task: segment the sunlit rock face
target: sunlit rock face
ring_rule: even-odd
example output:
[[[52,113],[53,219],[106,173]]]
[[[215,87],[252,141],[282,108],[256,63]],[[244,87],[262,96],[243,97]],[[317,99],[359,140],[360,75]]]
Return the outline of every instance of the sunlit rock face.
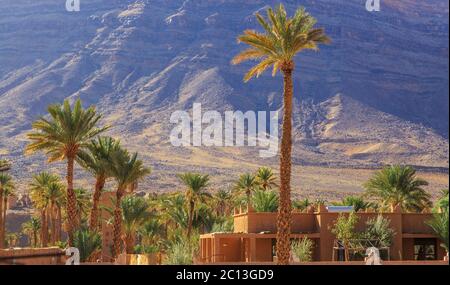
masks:
[[[95,103],[104,116],[104,122],[114,126],[110,134],[121,137],[125,145],[141,152],[147,161],[163,173],[178,172],[194,153],[171,148],[168,139],[170,128],[169,117],[172,111],[191,108],[194,102],[201,103],[205,109],[226,110],[275,110],[281,107],[282,80],[279,76],[272,78],[269,73],[247,84],[242,83],[242,76],[251,65],[232,66],[229,61],[244,47],[236,43],[236,38],[243,30],[258,27],[253,15],[280,1],[204,0],[122,0],[81,0],[81,12],[68,13],[63,0],[17,1],[2,1],[0,12],[0,155],[15,159],[17,165],[30,171],[43,162],[42,157],[23,158],[24,134],[31,128],[31,122],[46,112],[47,105],[68,98],[81,97],[86,105]],[[318,19],[318,26],[324,27],[333,41],[331,45],[322,47],[320,52],[309,51],[298,56],[295,77],[295,129],[294,164],[369,166],[398,162],[430,167],[448,167],[448,0],[414,0],[407,1],[381,0],[381,12],[367,12],[364,0],[307,0],[302,1],[284,1],[290,13],[301,3]],[[224,174],[228,171],[210,165],[206,157],[219,157],[259,161],[252,149],[227,151],[223,150],[199,149],[206,156],[201,169]],[[181,158],[170,166],[164,161],[172,156]]]

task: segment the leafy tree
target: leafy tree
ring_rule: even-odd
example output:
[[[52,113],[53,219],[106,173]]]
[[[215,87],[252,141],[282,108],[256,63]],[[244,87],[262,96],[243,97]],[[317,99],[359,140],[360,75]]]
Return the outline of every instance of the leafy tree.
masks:
[[[393,208],[400,206],[405,211],[419,212],[432,206],[430,199],[430,195],[421,187],[428,185],[428,182],[422,179],[416,177],[416,172],[412,167],[395,165],[387,167],[375,173],[364,186],[366,189],[366,195],[377,199],[383,207],[390,206]]]
[[[299,52],[309,49],[318,50],[318,45],[330,41],[322,29],[315,28],[316,19],[306,12],[304,8],[298,9],[292,18],[288,18],[285,7],[281,4],[274,12],[271,8],[267,9],[267,19],[257,13],[256,17],[265,33],[260,33],[253,30],[247,30],[238,37],[238,41],[251,46],[233,59],[232,64],[238,64],[250,60],[258,61],[257,65],[250,69],[243,79],[247,82],[254,77],[258,77],[271,66],[273,77],[280,69],[284,78],[283,113],[280,166],[280,204],[278,220],[277,256],[279,264],[289,264],[290,240],[291,207],[290,192],[292,136],[292,118],[293,84],[292,75],[295,69],[294,58]]]
[[[27,135],[31,142],[26,148],[25,153],[30,154],[39,151],[43,151],[47,154],[49,162],[67,160],[67,207],[69,244],[73,245],[73,234],[78,226],[78,220],[76,206],[76,198],[73,185],[74,169],[74,163],[78,153],[86,148],[91,139],[107,129],[108,128],[97,128],[96,126],[101,117],[96,112],[94,107],[92,106],[87,109],[82,108],[81,100],[77,100],[72,109],[67,99],[62,105],[57,104],[48,106],[49,119],[42,117],[32,124],[33,131]]]
[[[346,261],[349,261],[350,259],[349,249],[351,240],[355,239],[357,236],[355,232],[355,227],[358,221],[357,215],[353,212],[347,215],[340,213],[332,229],[332,233],[335,235],[337,240],[341,241],[344,247]]]
[[[363,234],[364,239],[369,240],[372,244],[374,246],[378,248],[386,247],[390,247],[392,243],[394,237],[396,233],[390,226],[390,219],[385,218],[381,215],[376,216],[378,217],[372,219],[368,219],[366,223],[366,230]]]

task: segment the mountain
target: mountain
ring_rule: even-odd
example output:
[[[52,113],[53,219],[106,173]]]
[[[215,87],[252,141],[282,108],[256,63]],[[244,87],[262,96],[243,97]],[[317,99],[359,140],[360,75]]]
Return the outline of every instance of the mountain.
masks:
[[[25,135],[34,120],[45,113],[48,104],[81,97],[85,105],[95,104],[104,117],[102,122],[113,126],[109,134],[120,138],[127,147],[140,153],[153,169],[153,175],[143,183],[151,190],[167,190],[177,186],[174,173],[189,170],[204,171],[218,177],[217,184],[228,183],[236,173],[254,169],[259,165],[277,165],[277,158],[260,159],[255,148],[182,148],[170,146],[169,136],[172,125],[169,118],[173,111],[191,109],[193,103],[201,103],[204,110],[280,110],[282,83],[279,75],[274,78],[267,74],[247,84],[242,83],[242,76],[251,65],[231,66],[230,59],[245,47],[236,43],[236,38],[244,29],[257,27],[254,15],[279,1],[249,0],[99,0],[81,1],[81,12],[66,12],[63,0],[20,0],[12,1],[0,0],[0,155],[13,160],[15,166],[13,173],[24,181],[46,163],[42,154],[24,158]],[[290,13],[301,4],[317,18],[333,41],[331,45],[322,47],[320,52],[306,52],[298,57],[295,79],[294,136],[294,164],[323,167],[372,168],[391,163],[406,163],[429,169],[448,169],[449,68],[448,63],[448,0],[382,0],[380,13],[365,11],[365,0],[305,0],[300,1],[284,1]],[[62,165],[54,164],[54,169],[63,169]]]

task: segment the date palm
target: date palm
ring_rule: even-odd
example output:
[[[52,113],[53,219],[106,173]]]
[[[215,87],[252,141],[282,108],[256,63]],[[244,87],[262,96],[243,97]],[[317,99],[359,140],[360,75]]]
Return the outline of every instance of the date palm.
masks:
[[[41,228],[41,224],[39,218],[35,217],[30,217],[32,218],[28,221],[22,224],[22,233],[26,235],[28,237],[30,244],[30,246],[35,247],[37,247],[38,243],[38,232],[39,232]]]
[[[7,202],[7,198],[10,192],[14,187],[12,176],[8,174],[4,173],[0,173],[0,248],[4,248],[5,244],[5,229],[4,225],[6,224],[6,215],[3,213],[6,213]]]
[[[289,238],[290,234],[291,212],[290,190],[291,170],[292,128],[293,86],[292,75],[295,69],[294,58],[299,52],[310,49],[317,50],[319,44],[326,43],[330,41],[321,28],[315,28],[316,19],[306,12],[304,8],[298,8],[293,18],[288,18],[285,7],[281,4],[274,12],[270,7],[267,11],[267,20],[259,14],[255,16],[265,32],[261,33],[253,30],[246,30],[243,35],[238,37],[238,41],[251,46],[233,59],[232,63],[237,64],[250,60],[258,61],[257,65],[250,69],[244,78],[245,83],[254,77],[258,77],[271,66],[273,77],[280,69],[284,78],[284,86],[283,105],[284,112],[283,119],[280,164],[280,204],[277,223],[277,255],[279,264],[288,264],[290,257],[290,243]]]
[[[110,161],[111,161],[109,169],[111,175],[116,181],[117,185],[114,215],[114,222],[113,239],[114,247],[113,254],[115,258],[120,252],[121,248],[122,226],[122,214],[121,201],[125,194],[127,187],[151,173],[149,168],[144,167],[143,162],[137,158],[139,154],[135,153],[131,156],[128,151],[123,149],[112,151]]]
[[[150,216],[149,210],[149,206],[143,198],[131,196],[128,196],[123,199],[121,203],[123,222],[123,227],[124,239],[126,247],[126,254],[133,254],[134,250],[136,234],[140,228],[146,221]]]
[[[0,159],[0,172],[4,172],[10,170],[11,166],[10,162],[5,159]]]
[[[120,147],[120,142],[110,137],[100,137],[96,140],[92,140],[90,144],[87,145],[87,151],[81,151],[78,155],[78,161],[81,166],[89,171],[96,179],[92,200],[92,206],[90,215],[89,226],[90,231],[94,231],[98,229],[98,207],[100,199],[106,180],[111,177],[109,172],[108,174],[108,164],[110,160],[110,155],[114,150],[118,150]]]
[[[95,107],[92,106],[83,110],[81,100],[77,100],[72,108],[66,99],[62,105],[58,104],[48,106],[49,118],[41,118],[32,124],[33,131],[27,135],[31,142],[26,148],[25,153],[28,154],[40,151],[44,151],[48,157],[48,162],[66,160],[67,164],[67,207],[69,246],[73,245],[73,232],[78,226],[77,221],[76,200],[73,183],[74,169],[74,163],[78,153],[82,150],[86,148],[90,141],[99,134],[107,129],[106,127],[102,128],[97,128],[96,126],[101,117],[96,112]]]
[[[258,182],[255,176],[249,173],[245,173],[240,176],[234,188],[238,193],[244,193],[246,197],[247,203],[247,207],[250,208],[251,204],[251,199],[252,193],[258,189],[259,187]]]
[[[264,191],[270,190],[275,187],[279,187],[278,186],[276,182],[277,178],[276,177],[273,173],[272,169],[266,167],[263,167],[259,168],[256,174],[256,178],[259,185]]]
[[[199,203],[204,201],[206,197],[210,197],[209,193],[205,192],[209,182],[209,176],[195,173],[186,173],[178,175],[180,179],[187,188],[185,193],[187,208],[188,206],[188,225],[187,234],[188,240],[191,236],[192,228],[195,212],[196,213],[197,208],[196,207]]]
[[[403,166],[395,165],[393,166],[389,166],[375,173],[364,186],[366,190],[365,195],[377,199],[383,207],[391,206],[393,208],[400,206],[402,210],[417,212],[421,211],[432,206],[430,199],[430,195],[421,187],[428,185],[428,182],[422,179],[416,177],[416,172],[411,166]]]
[[[220,189],[215,193],[213,197],[214,199],[214,205],[216,209],[216,212],[217,216],[228,216],[230,213],[230,205],[232,204],[232,200],[233,196],[231,195],[230,191],[222,189]]]
[[[33,202],[33,207],[40,211],[40,221],[41,225],[40,227],[41,231],[40,238],[42,247],[46,247],[48,242],[48,212],[49,202],[47,193],[49,185],[55,183],[59,183],[59,177],[55,175],[45,172],[41,172],[41,173],[34,175],[31,183],[30,184],[30,193],[31,199]]]
[[[49,216],[49,220],[51,224],[51,242],[54,246],[60,240],[61,236],[60,237],[61,227],[61,222],[59,218],[61,206],[64,202],[64,187],[61,183],[57,182],[53,182],[47,185],[46,190],[43,194],[46,201],[47,209],[47,213]]]

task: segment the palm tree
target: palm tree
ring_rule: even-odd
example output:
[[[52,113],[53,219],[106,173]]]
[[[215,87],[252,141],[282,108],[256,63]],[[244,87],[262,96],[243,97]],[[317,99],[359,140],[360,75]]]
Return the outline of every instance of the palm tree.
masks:
[[[257,181],[259,185],[262,189],[266,191],[278,186],[276,182],[277,178],[276,177],[273,173],[272,169],[266,167],[262,167],[258,169],[256,176]]]
[[[436,213],[433,215],[433,219],[432,219],[426,223],[433,229],[433,230],[442,242],[441,247],[445,248],[447,255],[449,252],[449,209],[447,208],[448,209],[444,209],[442,213]]]
[[[228,216],[230,213],[230,206],[229,206],[232,202],[232,196],[229,190],[220,189],[215,193],[213,197],[214,199],[216,211],[217,216]]]
[[[47,185],[46,190],[44,193],[44,198],[46,201],[47,209],[47,213],[49,216],[49,220],[51,223],[51,242],[54,246],[61,238],[60,233],[61,225],[61,221],[59,221],[59,215],[61,206],[64,202],[64,187],[61,183],[57,182],[52,182]]]
[[[281,4],[274,12],[270,7],[267,11],[268,21],[258,13],[256,18],[264,30],[264,34],[251,30],[246,30],[243,35],[238,37],[238,41],[247,44],[251,47],[244,51],[233,59],[232,63],[237,64],[250,60],[259,60],[258,64],[247,73],[244,78],[247,83],[251,78],[260,76],[268,67],[273,67],[273,77],[280,69],[284,77],[284,86],[283,107],[284,111],[283,120],[280,163],[280,204],[277,225],[277,255],[279,264],[288,264],[290,257],[290,243],[289,238],[290,234],[291,212],[290,187],[291,173],[292,127],[292,114],[293,86],[292,75],[295,67],[294,58],[300,52],[308,49],[317,50],[319,44],[330,42],[323,29],[315,28],[316,19],[306,12],[304,8],[298,8],[293,18],[288,18],[285,7]]]
[[[247,173],[246,174],[242,174],[239,178],[240,179],[236,182],[235,189],[238,193],[244,193],[246,197],[247,201],[247,207],[250,208],[251,206],[251,197],[252,193],[258,189],[258,182],[255,176],[251,174]]]
[[[301,211],[302,212],[306,211],[308,208],[309,207],[314,205],[314,203],[307,198],[306,198],[302,200],[297,200],[293,201],[293,208]]]
[[[5,231],[6,217],[7,197],[14,187],[12,180],[12,178],[9,174],[1,173],[0,174],[0,248],[4,248],[5,244]]]
[[[11,166],[10,162],[5,159],[0,159],[0,172],[4,172],[10,170]]]
[[[134,253],[134,250],[136,234],[141,227],[146,221],[150,217],[150,213],[148,212],[149,206],[143,198],[139,197],[131,196],[127,196],[122,200],[121,204],[123,220],[123,227],[124,237],[126,248],[126,253],[130,254]]]
[[[91,207],[91,201],[89,192],[86,189],[82,188],[76,188],[74,190],[76,198],[76,208],[77,216],[79,219],[78,224],[85,224],[88,214],[89,210]]]
[[[371,208],[374,208],[375,205],[371,202],[365,201],[363,197],[355,196],[346,196],[342,201],[337,203],[333,203],[334,205],[339,206],[351,206],[353,207],[353,211],[357,212]]]
[[[73,246],[73,232],[78,226],[77,222],[76,199],[73,183],[74,169],[74,163],[79,152],[87,147],[88,143],[96,136],[108,128],[97,128],[95,124],[100,120],[101,116],[96,113],[95,107],[92,106],[87,109],[82,108],[81,100],[78,99],[75,103],[72,110],[68,100],[65,100],[63,105],[56,104],[48,106],[48,111],[50,115],[49,119],[43,117],[32,124],[34,131],[28,134],[28,138],[32,141],[26,148],[25,153],[28,154],[39,151],[43,151],[47,154],[49,162],[67,160],[67,206],[68,226],[69,246]]]
[[[393,208],[400,206],[405,211],[421,211],[432,206],[430,199],[430,195],[421,187],[428,185],[428,182],[422,179],[416,177],[416,172],[412,167],[395,165],[387,167],[375,173],[373,176],[364,186],[366,190],[366,195],[379,200],[382,207],[390,206]]]
[[[101,236],[96,232],[92,232],[88,230],[90,229],[85,228],[81,228],[75,232],[74,241],[74,246],[79,249],[80,257],[80,262],[96,261],[94,259],[99,252],[101,248],[102,243]]]
[[[38,241],[38,232],[39,232],[41,228],[41,224],[39,218],[35,217],[30,217],[32,218],[28,221],[22,224],[22,233],[28,236],[29,242],[30,242],[30,246],[37,247]]]
[[[59,183],[59,177],[53,174],[42,172],[33,176],[33,180],[30,184],[30,192],[31,200],[33,201],[34,207],[40,211],[41,235],[40,239],[42,247],[46,247],[48,243],[48,217],[49,199],[48,190],[50,184]],[[64,201],[61,202],[64,203]]]
[[[122,226],[122,215],[121,202],[127,188],[130,185],[143,178],[151,172],[149,168],[144,167],[143,162],[137,158],[138,154],[136,153],[131,156],[128,151],[121,149],[111,152],[111,162],[109,170],[112,176],[116,180],[117,184],[116,197],[114,215],[114,238],[113,236],[114,248],[113,254],[115,258],[119,254],[121,246]]]
[[[252,198],[253,206],[256,212],[276,212],[278,208],[279,201],[278,196],[276,192],[272,191],[256,190]]]
[[[185,173],[179,175],[180,180],[184,183],[187,188],[185,193],[187,206],[188,206],[188,224],[187,235],[188,239],[190,238],[192,229],[192,225],[195,213],[197,209],[196,206],[199,202],[203,202],[205,199],[205,197],[210,197],[209,193],[205,192],[205,188],[208,186],[209,180],[209,175],[203,175],[195,173]]]
[[[108,164],[110,160],[110,155],[113,151],[118,150],[120,146],[120,142],[110,137],[100,137],[96,140],[92,140],[90,144],[88,144],[87,149],[89,151],[83,151],[78,154],[78,158],[79,164],[90,172],[95,177],[96,181],[92,199],[92,206],[89,224],[89,228],[92,232],[98,229],[98,205],[106,180],[111,177],[108,171]]]

